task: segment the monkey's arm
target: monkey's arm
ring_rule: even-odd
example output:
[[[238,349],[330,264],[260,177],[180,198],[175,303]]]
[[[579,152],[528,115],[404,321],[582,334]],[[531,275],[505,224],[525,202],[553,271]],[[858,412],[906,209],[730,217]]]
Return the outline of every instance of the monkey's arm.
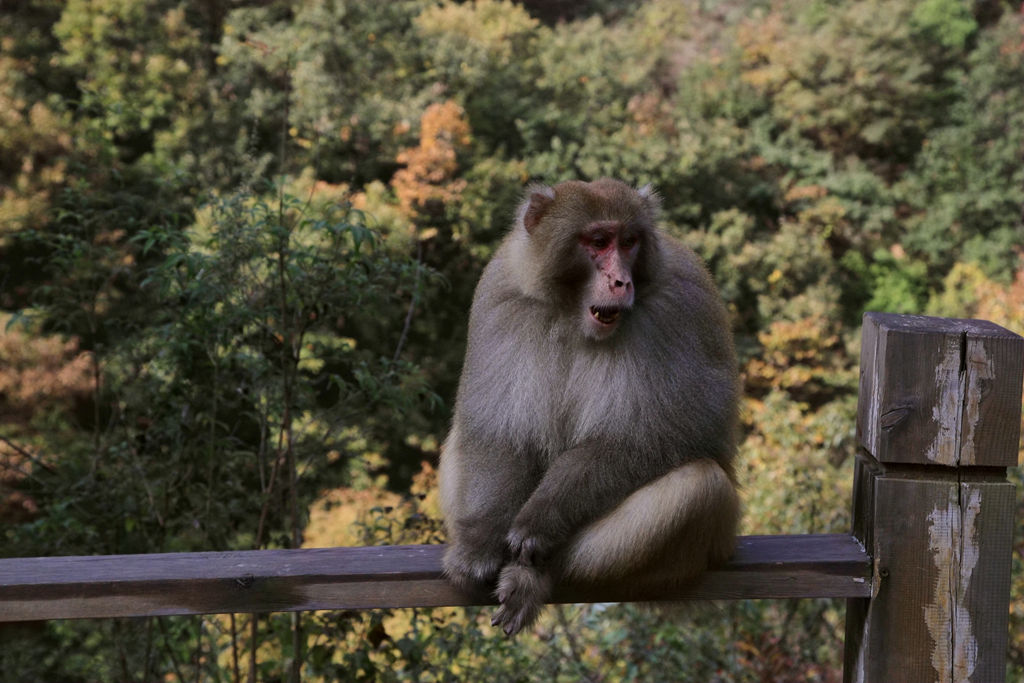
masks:
[[[517,515],[507,538],[511,560],[501,571],[497,594],[501,605],[491,621],[510,635],[516,633],[534,620],[544,603],[549,599],[554,577],[551,563],[556,552],[565,547],[571,536],[616,507],[635,490],[672,469],[677,464],[675,459],[651,457],[640,462],[605,446],[595,447],[578,447],[565,452],[556,459]]]
[[[507,538],[511,555],[514,560],[529,566],[545,567],[555,553],[577,532],[616,507],[631,493],[668,472],[681,463],[680,459],[662,454],[629,452],[607,445],[575,447],[563,453],[554,461],[515,518]]]

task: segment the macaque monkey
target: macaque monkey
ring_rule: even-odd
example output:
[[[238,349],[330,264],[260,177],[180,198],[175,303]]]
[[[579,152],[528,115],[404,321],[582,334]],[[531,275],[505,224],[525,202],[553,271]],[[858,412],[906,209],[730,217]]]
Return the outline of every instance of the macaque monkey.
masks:
[[[468,591],[493,590],[500,604],[491,622],[511,635],[531,625],[558,580],[596,584],[629,577],[629,583],[686,581],[733,554],[739,509],[733,466],[737,417],[737,366],[727,314],[705,266],[695,254],[656,228],[659,200],[649,187],[636,190],[617,180],[603,179],[588,183],[573,181],[529,188],[510,232],[481,276],[470,312],[468,344],[450,432],[441,451],[440,482],[442,505],[450,542],[443,561],[446,575],[454,585]]]

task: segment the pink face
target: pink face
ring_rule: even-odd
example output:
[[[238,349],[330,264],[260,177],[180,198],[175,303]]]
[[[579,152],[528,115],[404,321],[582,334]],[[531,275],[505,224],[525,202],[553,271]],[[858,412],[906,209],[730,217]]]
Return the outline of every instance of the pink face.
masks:
[[[587,336],[597,339],[604,339],[616,329],[622,312],[630,308],[634,301],[634,287],[631,273],[639,251],[640,235],[637,230],[617,221],[592,222],[579,236],[579,243],[592,262],[595,269],[585,290],[584,303],[586,312],[585,329]]]

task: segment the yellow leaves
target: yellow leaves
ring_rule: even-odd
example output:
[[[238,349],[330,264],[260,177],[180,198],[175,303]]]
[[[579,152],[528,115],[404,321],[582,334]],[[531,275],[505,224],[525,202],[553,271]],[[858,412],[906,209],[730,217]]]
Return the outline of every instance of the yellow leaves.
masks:
[[[413,478],[410,488],[410,493],[421,498],[420,506],[423,513],[435,518],[441,517],[438,471],[428,461],[422,461],[420,470]]]
[[[73,143],[67,118],[56,113],[40,100],[30,104],[15,94],[17,90],[10,79],[17,72],[31,73],[31,66],[27,61],[0,57],[0,155],[10,172],[5,183],[0,184],[0,236],[31,226],[36,226],[45,221],[52,192],[65,182],[67,167],[67,154]]]
[[[428,535],[432,528],[429,524],[424,528],[408,523],[411,518],[424,516],[435,521],[440,518],[437,471],[430,463],[423,461],[419,472],[413,476],[410,492],[412,500],[386,489],[386,481],[382,480],[352,487],[342,487],[323,492],[309,508],[309,521],[304,533],[303,547],[318,547],[366,545],[369,540],[365,537],[368,528],[385,521],[392,527],[388,533],[395,533],[395,537],[375,540],[386,540],[390,543],[417,543],[437,541]],[[381,461],[373,464],[379,466],[384,461],[378,453],[360,453],[360,460]],[[328,459],[339,460],[342,456],[336,452],[327,453]]]
[[[468,123],[465,119],[465,113],[461,107],[453,101],[449,100],[442,103],[430,105],[422,117],[421,126],[420,143],[421,147],[427,148],[439,145],[442,141],[453,146],[464,147],[470,143],[470,132]]]
[[[747,374],[748,384],[761,383],[777,388],[794,388],[801,387],[807,384],[815,377],[811,369],[803,366],[787,367],[780,367],[759,359],[752,359],[747,365]]]
[[[122,241],[127,236],[125,229],[115,228],[113,229],[103,230],[99,231],[93,241],[97,245],[115,245]]]
[[[813,228],[814,232],[823,237],[828,237],[835,233],[843,233],[848,231],[848,224],[846,220],[846,210],[837,198],[829,197],[821,201],[816,201],[798,214],[798,221]]]
[[[34,336],[16,326],[6,329],[7,317],[0,319],[0,408],[8,415],[18,414],[31,415],[42,407],[70,404],[74,399],[88,394],[92,388],[92,354],[79,350],[77,338],[66,339],[56,336]]]
[[[762,353],[748,361],[744,371],[745,382],[749,390],[759,393],[779,389],[804,396],[821,390],[820,385],[837,372],[836,359],[840,354],[841,345],[836,322],[823,316],[812,316],[794,321],[774,321],[767,330],[758,333],[758,340],[762,346]]]
[[[914,3],[889,3],[872,0],[859,3],[846,3],[813,19],[799,19],[802,12],[781,6],[765,16],[754,16],[739,26],[737,37],[741,52],[742,80],[769,99],[776,119],[787,122],[822,148],[839,156],[880,154],[878,148],[899,147],[906,139],[922,133],[929,127],[931,78],[927,61],[915,48],[909,14]],[[894,163],[891,152],[881,154],[885,162]]]
[[[787,211],[795,212],[797,222],[804,227],[804,231],[822,237],[828,237],[835,233],[846,233],[849,227],[846,219],[847,211],[838,198],[829,196],[827,187],[815,184],[796,184],[787,189],[783,197]]]
[[[531,17],[527,11],[517,4],[495,0],[474,0],[473,2],[459,3],[448,2],[425,9],[414,21],[424,36],[438,38],[445,36],[458,37],[500,61],[508,61],[515,58],[517,38],[533,33],[539,25],[539,21]]]
[[[1024,333],[1024,251],[1020,266],[1012,282],[1008,284],[1001,284],[987,277],[984,272],[976,263],[956,263],[944,281],[943,292],[930,300],[927,312],[932,315],[981,318],[994,322],[1018,333]]]
[[[776,66],[765,66],[748,69],[742,72],[741,78],[744,82],[758,90],[763,91],[769,90],[776,84],[781,81],[784,71]]]
[[[785,79],[786,71],[775,60],[780,52],[784,52],[784,43],[783,39],[786,29],[783,18],[779,13],[774,12],[764,16],[756,16],[740,25],[737,30],[737,40],[742,52],[742,62],[744,66],[741,77],[745,82],[759,90],[770,90]]]
[[[819,185],[812,184],[810,185],[798,185],[791,188],[785,193],[784,198],[786,202],[793,202],[801,200],[814,199],[819,199],[827,195],[827,189]]]
[[[402,207],[396,205],[389,189],[384,183],[378,180],[374,180],[364,186],[363,191],[352,194],[350,198],[353,208],[364,212],[373,217],[376,225],[380,227],[387,240],[395,244],[401,244],[401,248],[409,248],[409,240],[414,234],[414,227],[408,214],[403,211]]]
[[[358,490],[351,488],[340,488],[326,492],[313,503],[309,510],[309,520],[304,532],[303,547],[355,546],[360,544],[359,534],[353,528],[356,523],[370,514],[370,510],[376,507],[395,506],[401,501],[398,494],[381,489]]]
[[[325,361],[317,354],[314,346],[310,344],[303,346],[300,350],[300,356],[297,365],[298,369],[313,374],[319,373],[325,367]],[[311,318],[315,318],[315,314],[311,314]]]
[[[793,400],[780,391],[773,391],[762,400],[746,399],[742,405],[748,433],[741,445],[738,459],[740,484],[743,488],[746,510],[742,533],[815,533],[840,531],[849,524],[847,519],[850,467],[838,467],[852,451],[851,446],[855,405],[853,400],[835,401],[820,409]]]
[[[758,334],[758,339],[763,346],[767,355],[771,355],[775,361],[781,364],[796,361],[804,361],[812,359],[818,351],[831,348],[840,341],[834,330],[835,323],[820,317],[814,317],[795,321],[777,321],[772,323],[767,331],[763,331]]]
[[[454,178],[458,169],[458,154],[467,149],[471,141],[470,129],[463,109],[456,103],[451,100],[430,105],[422,116],[418,147],[408,148],[399,153],[396,160],[407,166],[396,172],[391,182],[403,213],[411,217],[418,213],[436,212],[446,203],[457,200],[465,186],[464,180]]]
[[[248,47],[252,48],[260,53],[262,57],[266,57],[275,52],[277,48],[272,46],[265,42],[250,38],[243,41],[242,44]]]
[[[627,111],[637,125],[637,135],[644,137],[658,135],[670,139],[676,135],[676,127],[671,106],[668,100],[656,92],[650,91],[635,95],[627,102]]]

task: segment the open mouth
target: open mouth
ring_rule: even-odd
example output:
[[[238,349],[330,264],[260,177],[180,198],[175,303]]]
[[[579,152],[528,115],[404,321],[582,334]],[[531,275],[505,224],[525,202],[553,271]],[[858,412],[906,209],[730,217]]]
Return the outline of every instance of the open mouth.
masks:
[[[617,322],[621,312],[621,308],[608,306],[591,306],[589,310],[592,317],[598,322],[603,325],[611,325]]]

